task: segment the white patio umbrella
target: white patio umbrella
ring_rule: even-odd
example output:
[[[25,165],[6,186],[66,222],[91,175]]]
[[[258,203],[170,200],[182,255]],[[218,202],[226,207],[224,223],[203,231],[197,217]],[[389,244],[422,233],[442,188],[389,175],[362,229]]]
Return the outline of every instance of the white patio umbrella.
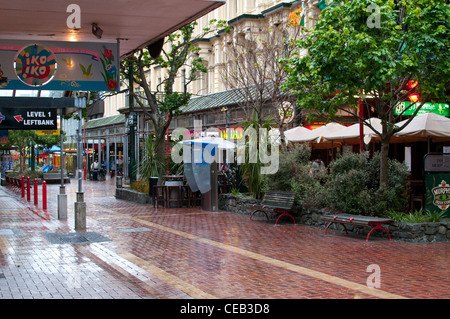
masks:
[[[426,113],[415,116],[407,126],[402,130],[394,135],[391,141],[394,142],[402,142],[425,141],[429,138],[436,140],[450,140],[450,119],[446,117],[430,112],[431,113]],[[403,126],[407,120],[405,120],[396,124],[397,128]]]
[[[332,134],[346,127],[342,125],[337,123],[332,122],[318,128],[310,131],[300,136],[292,138],[291,141],[294,142],[310,142],[314,141],[317,143],[323,141],[323,136],[326,135]]]
[[[354,143],[358,143],[360,136],[360,124],[356,123],[348,127],[345,127],[330,134],[327,134],[323,136],[324,139],[330,141],[337,141],[344,142],[349,144]],[[373,130],[366,125],[363,125],[364,140],[367,145],[373,137],[378,136]],[[381,132],[382,129],[381,124],[381,120],[378,118],[372,118],[365,120],[368,122],[378,131]]]
[[[291,129],[284,131],[284,134],[288,142],[293,142],[297,140],[295,139],[300,139],[306,134],[310,133],[312,131],[302,126],[298,126]]]

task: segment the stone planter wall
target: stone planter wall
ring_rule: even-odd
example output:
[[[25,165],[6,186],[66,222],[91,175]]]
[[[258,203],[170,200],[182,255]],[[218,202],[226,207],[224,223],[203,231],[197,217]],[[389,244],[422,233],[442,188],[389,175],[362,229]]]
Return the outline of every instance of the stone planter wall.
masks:
[[[116,188],[116,192],[115,197],[118,199],[126,200],[131,201],[142,204],[153,204],[152,197],[147,194],[138,192],[139,191],[132,190],[128,188]]]
[[[415,223],[395,222],[391,225],[384,225],[389,232],[393,240],[397,240],[409,242],[446,242],[450,241],[450,221],[447,220],[443,221],[431,223]],[[219,209],[243,215],[250,215],[251,211],[251,205],[260,202],[254,199],[241,196],[237,196],[229,194],[219,194]],[[325,214],[331,214],[332,212],[325,210],[312,210],[302,211],[294,209],[294,217],[298,223],[315,227],[325,228],[327,223],[321,221],[321,216]],[[354,227],[346,225],[347,230],[361,235],[365,237],[371,229],[370,227]],[[380,230],[376,230],[370,235],[373,236],[387,238],[386,232]],[[336,229],[341,229],[340,225],[336,225]],[[330,229],[334,229],[335,226],[331,226]],[[274,214],[272,218],[277,217]]]
[[[255,199],[242,196],[237,196],[230,194],[219,194],[219,209],[226,211],[244,215],[247,214],[247,210],[248,206],[259,203],[259,201]]]

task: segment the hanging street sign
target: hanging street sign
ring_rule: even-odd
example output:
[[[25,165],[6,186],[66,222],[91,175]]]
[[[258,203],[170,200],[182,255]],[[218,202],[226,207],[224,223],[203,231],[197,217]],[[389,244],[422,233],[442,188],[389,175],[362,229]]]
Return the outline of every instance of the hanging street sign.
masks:
[[[36,131],[36,135],[51,136],[55,135],[59,136],[60,134],[60,130],[38,130],[40,131]]]
[[[21,108],[0,108],[0,130],[57,130],[57,109],[43,109]]]
[[[119,62],[118,43],[69,42],[53,41],[9,40],[3,38],[0,42],[0,90],[53,90],[76,91],[118,91],[119,85]]]
[[[448,103],[435,103],[425,102],[420,109],[417,114],[418,115],[430,112],[446,117],[450,117],[450,107]],[[409,116],[413,115],[417,108],[422,103],[417,102],[411,106],[412,102],[400,102],[394,111],[394,115],[401,115]]]

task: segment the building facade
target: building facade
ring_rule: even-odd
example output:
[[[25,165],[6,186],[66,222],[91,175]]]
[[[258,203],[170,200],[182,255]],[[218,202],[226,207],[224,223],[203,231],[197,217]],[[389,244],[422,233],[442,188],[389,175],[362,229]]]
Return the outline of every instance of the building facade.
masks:
[[[196,35],[214,19],[227,21],[231,31],[227,33],[220,29],[214,34],[195,43],[200,49],[199,54],[208,72],[198,74],[198,78],[187,86],[187,90],[193,95],[189,104],[182,108],[182,113],[172,120],[169,131],[181,126],[193,132],[194,120],[200,120],[204,129],[215,127],[219,135],[228,138],[239,138],[242,134],[242,122],[248,117],[240,102],[246,98],[236,94],[236,89],[229,86],[225,79],[233,56],[231,51],[233,42],[250,39],[260,34],[264,38],[264,32],[275,33],[280,25],[290,25],[294,12],[304,16],[304,27],[311,28],[320,15],[319,1],[315,0],[294,1],[252,0],[227,0],[226,4],[197,20]],[[96,157],[106,164],[107,170],[111,170],[111,163],[123,162],[122,171],[127,175],[129,131],[128,126],[128,93],[105,97],[102,105],[88,115],[89,121],[84,124],[85,153],[89,154],[88,162]],[[145,151],[145,139],[153,133],[150,123],[145,121],[139,106],[135,106],[134,110],[137,114],[135,155],[137,167]],[[152,91],[156,91],[166,75],[166,71],[160,67],[154,67],[146,71],[147,81]],[[181,70],[174,87],[179,92],[183,92],[185,76],[190,72],[188,60],[187,66]],[[264,116],[268,116],[273,105],[269,102],[262,105]],[[68,133],[68,144],[76,140],[76,132]],[[294,116],[285,123],[287,128],[297,124]],[[291,28],[297,32],[300,28],[299,24]],[[280,34],[280,40],[287,35]],[[69,122],[65,127],[71,127]],[[294,106],[291,112],[295,112]]]

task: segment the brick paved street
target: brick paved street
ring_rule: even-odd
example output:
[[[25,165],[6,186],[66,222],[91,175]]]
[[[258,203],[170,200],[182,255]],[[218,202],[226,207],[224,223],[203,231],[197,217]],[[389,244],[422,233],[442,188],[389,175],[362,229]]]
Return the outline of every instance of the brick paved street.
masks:
[[[56,200],[60,185],[48,185],[48,208],[46,212],[21,198],[20,194],[6,187],[0,187],[0,299],[101,298],[139,299],[144,298],[193,298],[197,299],[218,298],[254,299],[267,298],[449,298],[450,274],[450,243],[412,244],[375,238],[366,244],[365,238],[354,235],[343,235],[331,229],[328,236],[323,236],[323,229],[287,224],[277,226],[262,220],[249,222],[247,217],[225,212],[206,212],[199,209],[164,209],[115,199],[113,181],[100,182],[84,181],[83,188],[87,205],[87,231],[75,237],[73,210],[77,181],[73,180],[66,188],[68,199],[68,221],[57,220]],[[380,272],[380,288],[367,287],[367,278],[374,273],[366,271],[370,265],[376,265]]]

